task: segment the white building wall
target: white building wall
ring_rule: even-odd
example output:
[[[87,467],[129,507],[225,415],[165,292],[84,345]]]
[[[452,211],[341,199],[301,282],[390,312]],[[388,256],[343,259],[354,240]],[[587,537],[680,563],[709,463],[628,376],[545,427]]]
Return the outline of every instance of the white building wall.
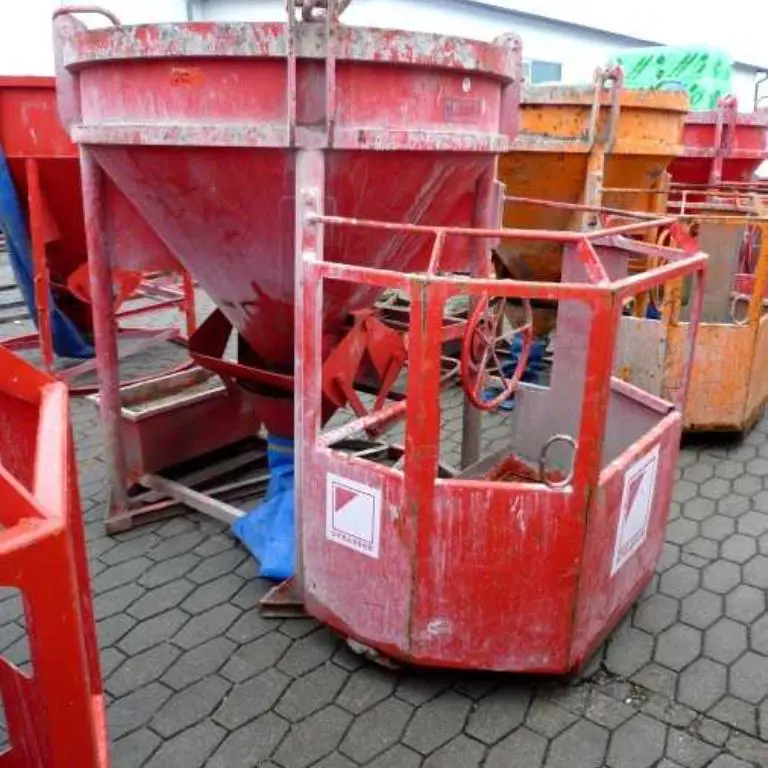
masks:
[[[52,35],[51,17],[54,9],[68,3],[61,0],[0,0],[0,75],[53,75]],[[98,5],[114,12],[123,23],[178,21],[186,19],[187,0],[98,0]],[[90,26],[102,26],[108,23],[97,16],[80,16]]]
[[[511,12],[485,8],[459,0],[354,0],[343,17],[347,24],[390,27],[460,36],[489,41],[506,32],[516,32],[523,40],[523,54],[526,59],[560,63],[562,67],[562,81],[570,83],[589,82],[596,67],[606,63],[615,50],[641,45],[621,36],[593,30],[580,29]],[[285,15],[283,0],[194,0],[194,17],[203,20],[281,20]],[[734,73],[734,90],[743,109],[752,109],[754,72],[747,68],[737,67]],[[544,13],[548,4],[540,1],[538,13]]]

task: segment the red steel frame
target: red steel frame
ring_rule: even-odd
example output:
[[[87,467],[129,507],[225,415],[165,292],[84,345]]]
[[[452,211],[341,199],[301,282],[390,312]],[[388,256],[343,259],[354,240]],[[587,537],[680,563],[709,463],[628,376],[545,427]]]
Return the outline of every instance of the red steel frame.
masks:
[[[74,162],[77,155],[77,147],[70,143],[55,117],[50,117],[54,127],[46,126],[39,156],[25,156],[24,161],[28,189],[27,207],[33,263],[37,331],[4,339],[0,346],[16,351],[40,347],[44,371],[67,383],[96,368],[95,358],[60,371],[54,368],[54,353],[50,321],[51,309],[50,302],[52,286],[49,267],[46,260],[46,235],[50,216],[41,184],[38,160],[50,157],[73,160],[72,173],[77,172]],[[196,327],[195,297],[193,281],[187,273],[181,271],[181,288],[165,286],[150,276],[143,277],[136,291],[122,299],[153,299],[147,306],[127,307],[116,312],[117,319],[126,319],[178,307],[184,317],[186,335],[182,335],[178,329],[160,331],[144,328],[115,328],[121,338],[137,339],[129,354],[135,354],[158,343],[171,339],[177,339],[183,342],[193,333]],[[0,88],[51,89],[53,102],[54,79],[38,77],[0,78]],[[23,156],[28,151],[24,137],[12,131],[10,140],[13,146],[19,144],[22,148],[8,157]],[[71,387],[74,394],[84,394],[95,391],[96,386]],[[78,199],[71,204],[76,208],[81,204]],[[9,126],[17,131],[16,124]],[[119,294],[124,286],[118,286]]]
[[[0,685],[11,748],[0,755],[1,768],[108,768],[109,762],[104,699],[75,466],[74,447],[68,421],[68,393],[65,385],[34,369],[6,350],[0,348],[0,366],[5,373],[0,384],[0,418],[6,427],[0,456],[0,583],[18,588],[23,595],[33,673],[31,677],[0,656]]]
[[[295,582],[307,611],[347,635],[390,656],[425,665],[561,673],[582,665],[651,578],[662,546],[701,302],[706,256],[653,246],[623,236],[675,223],[671,216],[589,233],[518,230],[439,228],[321,216],[324,167],[322,152],[300,151],[296,178],[301,231],[296,264],[296,378],[298,563]],[[589,319],[578,321],[587,337],[584,382],[571,474],[561,482],[496,482],[485,479],[438,478],[437,465],[440,449],[440,341],[445,301],[459,294],[478,300],[494,297],[553,300],[589,311]],[[323,280],[342,280],[404,291],[412,301],[407,343],[410,366],[406,399],[321,435],[322,326]],[[686,275],[694,275],[695,288],[682,381],[673,404],[648,394],[610,375],[623,303],[642,291]],[[434,238],[433,258],[427,273],[409,274],[326,262],[323,258],[323,233],[327,226],[387,228]],[[327,541],[325,491],[329,472],[380,490],[381,559],[376,560]],[[554,241],[573,248],[585,282],[540,283],[493,279],[487,248],[498,238]],[[647,541],[615,575],[607,573],[626,469],[658,448],[662,455]],[[344,454],[329,447],[340,439],[397,419],[406,420],[404,472]],[[655,424],[606,465],[602,459],[609,403],[615,393],[658,415]],[[485,268],[471,278],[439,274],[440,253],[447,237],[471,237],[485,256]],[[610,280],[611,266],[597,254],[603,248],[660,256],[667,263],[637,275]],[[499,190],[485,196],[488,220],[492,220]],[[484,571],[478,564],[488,558],[491,568]],[[495,589],[488,571],[505,589]]]

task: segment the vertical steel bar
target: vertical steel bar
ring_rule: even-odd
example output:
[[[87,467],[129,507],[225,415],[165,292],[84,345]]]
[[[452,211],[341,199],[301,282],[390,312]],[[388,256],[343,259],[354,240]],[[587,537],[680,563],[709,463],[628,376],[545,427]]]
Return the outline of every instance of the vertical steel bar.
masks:
[[[183,309],[185,317],[186,331],[187,339],[195,332],[197,326],[196,311],[196,301],[194,283],[190,274],[184,269],[182,273],[183,295]]]
[[[294,465],[296,561],[294,581],[299,594],[303,596],[303,518],[305,497],[302,491],[303,463],[311,459],[321,424],[322,319],[323,281],[305,267],[310,263],[323,260],[323,244],[324,226],[322,222],[312,222],[307,219],[314,214],[322,214],[324,206],[325,172],[325,159],[322,150],[299,150],[296,158],[295,219],[295,327],[294,408]]]
[[[497,197],[498,188],[496,182],[498,161],[496,159],[477,181],[475,196],[472,225],[479,228],[492,229],[501,228],[502,208]],[[482,412],[474,407],[465,394],[463,404],[461,456],[461,467],[465,468],[478,461],[480,453],[480,437],[482,422]],[[473,238],[471,246],[470,272],[473,277],[486,276],[489,270],[490,260],[489,250],[491,245],[486,238]],[[469,310],[471,314],[475,304],[471,301]]]
[[[90,285],[100,399],[100,414],[105,445],[106,460],[110,485],[110,506],[107,522],[109,528],[109,518],[126,511],[128,507],[126,462],[124,448],[121,436],[121,408],[119,386],[119,362],[113,299],[111,256],[106,247],[103,204],[104,199],[103,173],[87,148],[81,148],[82,189],[90,279]],[[119,524],[109,530],[120,530]],[[131,527],[129,522],[121,527]]]
[[[28,187],[28,199],[31,243],[34,274],[34,290],[37,326],[44,368],[50,373],[53,369],[53,343],[51,327],[50,298],[50,277],[46,258],[45,245],[43,204],[38,165],[35,158],[26,158],[25,165]]]

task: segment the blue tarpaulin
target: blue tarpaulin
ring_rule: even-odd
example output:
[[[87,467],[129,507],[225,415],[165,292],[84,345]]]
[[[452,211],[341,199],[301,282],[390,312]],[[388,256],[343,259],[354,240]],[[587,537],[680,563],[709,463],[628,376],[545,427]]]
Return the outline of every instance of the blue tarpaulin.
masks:
[[[265,500],[231,525],[233,533],[260,563],[260,577],[277,580],[284,580],[294,575],[294,527],[294,463],[293,440],[268,436],[267,454],[270,478]]]
[[[28,312],[33,321],[37,324],[36,302],[34,292],[34,270],[30,236],[25,214],[14,185],[4,153],[0,150],[0,228],[5,236],[11,267]],[[51,329],[54,351],[58,356],[73,358],[89,358],[94,356],[93,347],[86,342],[73,322],[57,308],[51,295],[49,301],[51,312]]]

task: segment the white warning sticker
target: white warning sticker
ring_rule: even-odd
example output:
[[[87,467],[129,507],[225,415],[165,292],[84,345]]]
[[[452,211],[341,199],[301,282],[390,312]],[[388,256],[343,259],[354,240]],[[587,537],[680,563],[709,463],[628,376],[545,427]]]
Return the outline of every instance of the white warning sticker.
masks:
[[[326,484],[326,537],[330,540],[374,558],[379,558],[381,493],[378,489],[328,472]]]
[[[654,449],[645,455],[629,467],[625,475],[621,503],[620,514],[615,543],[611,576],[613,576],[641,545],[646,539],[655,489],[660,447],[657,443]]]

